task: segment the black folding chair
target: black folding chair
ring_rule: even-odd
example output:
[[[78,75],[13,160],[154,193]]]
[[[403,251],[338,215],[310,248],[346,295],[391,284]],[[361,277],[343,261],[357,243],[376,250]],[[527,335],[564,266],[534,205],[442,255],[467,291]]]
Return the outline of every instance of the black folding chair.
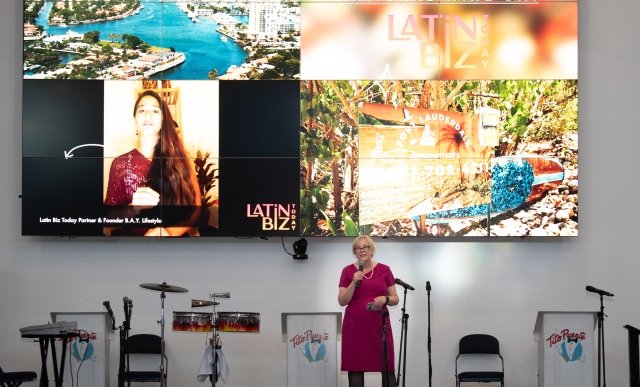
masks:
[[[466,382],[485,383],[500,383],[500,387],[504,387],[504,360],[500,353],[498,340],[493,336],[485,334],[471,334],[461,338],[459,342],[459,352],[456,358],[456,386],[460,387],[460,383]],[[459,360],[463,357],[469,357],[472,356],[483,356],[488,357],[493,356],[500,359],[501,371],[495,370],[492,366],[491,369],[479,370],[466,370],[462,372],[458,372]]]
[[[124,365],[124,369],[119,370],[119,385],[122,386],[126,381],[129,386],[132,382],[156,382],[161,383],[164,379],[166,382],[167,372],[167,366],[164,367],[164,372],[160,372],[160,367],[156,370],[141,370],[136,368],[132,368],[130,364],[130,358],[137,357],[137,355],[158,355],[159,360],[163,349],[160,336],[152,334],[138,334],[127,337],[123,353],[127,360],[120,363]],[[166,365],[166,357],[159,361]],[[137,362],[134,358],[133,362]]]
[[[20,386],[23,382],[34,381],[37,377],[36,372],[30,371],[8,372],[4,372],[0,366],[0,387],[15,387]]]

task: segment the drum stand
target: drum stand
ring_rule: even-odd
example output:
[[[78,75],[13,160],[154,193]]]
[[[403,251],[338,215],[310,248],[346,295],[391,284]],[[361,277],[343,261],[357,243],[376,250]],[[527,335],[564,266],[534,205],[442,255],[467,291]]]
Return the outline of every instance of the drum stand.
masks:
[[[216,310],[216,306],[219,302],[216,302],[216,298],[230,298],[230,293],[226,292],[227,293],[214,293],[209,296],[213,298],[213,309],[212,320],[213,326],[212,337],[210,343],[212,350],[211,378],[212,386],[215,387],[218,379],[218,357],[217,350],[221,348],[221,342],[217,328],[218,324],[218,319]]]
[[[214,293],[213,298],[213,315],[212,313],[213,324],[212,337],[210,341],[210,344],[212,348],[212,361],[211,368],[212,372],[211,377],[212,386],[215,387],[218,377],[218,373],[217,360],[218,358],[217,353],[217,349],[221,347],[219,340],[219,335],[217,331],[217,327],[218,321],[216,311],[216,302],[215,300],[216,296]]]

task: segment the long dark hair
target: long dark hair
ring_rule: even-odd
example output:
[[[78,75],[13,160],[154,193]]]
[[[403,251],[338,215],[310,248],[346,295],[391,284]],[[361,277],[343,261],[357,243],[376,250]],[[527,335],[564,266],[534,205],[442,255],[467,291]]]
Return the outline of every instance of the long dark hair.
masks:
[[[160,203],[166,205],[197,205],[197,193],[198,187],[194,185],[195,180],[195,174],[186,151],[177,131],[178,125],[174,120],[168,106],[156,91],[146,90],[138,96],[134,108],[134,118],[140,101],[144,96],[152,96],[158,101],[162,114],[162,121],[160,137],[155,147],[151,164],[147,177],[151,188],[160,193]]]

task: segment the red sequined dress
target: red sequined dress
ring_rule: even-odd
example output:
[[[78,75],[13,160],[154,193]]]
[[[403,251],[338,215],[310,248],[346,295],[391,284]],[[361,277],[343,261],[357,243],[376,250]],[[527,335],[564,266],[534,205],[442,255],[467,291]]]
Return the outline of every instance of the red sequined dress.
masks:
[[[115,158],[112,163],[110,168],[107,192],[104,205],[127,205],[131,203],[133,195],[139,187],[143,187],[148,185],[147,175],[152,162],[142,155],[136,148],[126,153]]]

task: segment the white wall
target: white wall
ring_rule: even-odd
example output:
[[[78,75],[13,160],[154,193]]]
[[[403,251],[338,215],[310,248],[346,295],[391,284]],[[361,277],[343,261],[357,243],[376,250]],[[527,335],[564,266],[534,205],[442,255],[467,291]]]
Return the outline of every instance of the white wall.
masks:
[[[636,204],[640,137],[637,123],[639,81],[640,47],[636,40],[640,3],[635,0],[580,0],[580,237],[568,239],[468,240],[416,242],[401,240],[379,240],[376,259],[391,265],[396,275],[417,288],[407,298],[409,318],[407,386],[427,386],[427,297],[424,282],[431,281],[433,386],[454,386],[453,367],[458,337],[475,330],[499,336],[506,361],[507,386],[536,386],[536,345],[531,335],[537,310],[598,310],[599,297],[584,290],[587,284],[612,291],[616,297],[605,300],[607,383],[612,386],[628,386],[628,362],[625,323],[640,327],[640,264],[636,244],[640,214]],[[261,313],[261,334],[223,334],[223,345],[232,373],[226,386],[286,386],[286,352],[281,340],[280,313],[285,312],[340,311],[336,300],[338,276],[342,267],[351,261],[349,239],[310,239],[308,262],[296,262],[284,253],[280,240],[211,239],[201,240],[110,240],[20,237],[21,160],[21,1],[1,1],[0,10],[0,74],[2,78],[0,164],[1,190],[0,218],[0,364],[6,370],[27,369],[40,370],[37,344],[19,338],[19,327],[47,322],[51,311],[102,311],[102,301],[110,299],[120,322],[122,318],[121,297],[133,298],[133,332],[159,332],[160,294],[137,286],[142,282],[165,282],[190,289],[187,294],[168,293],[165,307],[169,321],[172,311],[190,311],[190,298],[205,299],[210,292],[230,291],[232,299],[222,301],[221,310]],[[176,386],[201,385],[194,379],[205,342],[201,335],[167,330],[167,347],[171,357],[169,384]],[[111,385],[115,385],[118,346],[115,334],[111,346]],[[398,344],[400,308],[392,309],[393,330]],[[346,374],[339,374],[339,386],[347,386]],[[293,239],[285,241],[290,250]]]

